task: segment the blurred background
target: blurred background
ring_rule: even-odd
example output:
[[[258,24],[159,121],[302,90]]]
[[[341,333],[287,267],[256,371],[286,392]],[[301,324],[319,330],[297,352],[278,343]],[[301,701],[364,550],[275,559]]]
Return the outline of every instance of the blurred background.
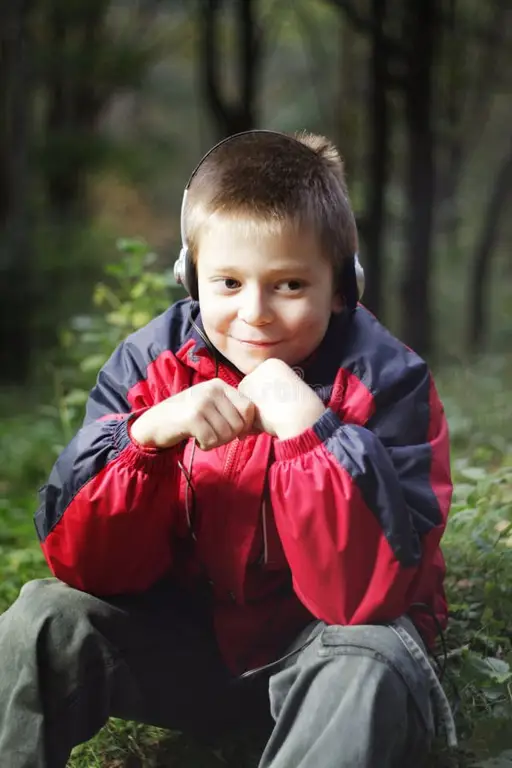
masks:
[[[59,452],[79,425],[88,391],[102,363],[122,338],[183,295],[173,282],[172,267],[180,248],[179,215],[184,185],[203,153],[222,137],[249,128],[320,132],[335,142],[345,160],[349,189],[357,216],[367,282],[364,303],[402,339],[431,362],[450,421],[455,489],[451,521],[445,538],[452,617],[447,640],[462,698],[457,719],[466,749],[482,759],[507,752],[512,767],[512,333],[512,8],[507,0],[101,0],[0,0],[0,612],[12,602],[24,580],[47,574],[32,526],[37,491]],[[157,766],[159,735],[116,725],[74,758],[73,766]],[[227,765],[212,755],[165,765]]]
[[[4,383],[26,384],[41,353],[55,346],[59,330],[74,314],[90,310],[91,290],[106,263],[116,260],[114,244],[118,237],[143,238],[158,255],[157,268],[171,267],[179,248],[179,206],[188,175],[202,154],[217,140],[236,131],[259,127],[289,131],[305,129],[330,136],[345,159],[349,185],[359,224],[362,256],[367,272],[366,305],[421,354],[460,357],[470,350],[508,351],[512,336],[511,261],[512,117],[512,12],[507,0],[423,0],[413,3],[385,0],[11,0],[2,4],[0,31],[0,380]]]

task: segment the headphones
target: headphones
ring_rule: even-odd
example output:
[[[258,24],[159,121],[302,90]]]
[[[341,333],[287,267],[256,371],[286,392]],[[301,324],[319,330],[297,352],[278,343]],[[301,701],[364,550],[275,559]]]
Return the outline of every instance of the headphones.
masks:
[[[225,138],[213,146],[201,159],[192,172],[190,176],[184,191],[181,208],[180,222],[182,246],[177,260],[174,265],[174,276],[177,284],[183,286],[193,300],[198,301],[198,292],[197,271],[190,255],[185,233],[185,213],[187,197],[192,182],[205,160],[221,146],[244,135],[261,134],[276,135],[297,143],[303,148],[310,151],[306,146],[293,137],[278,131],[263,129],[255,129],[237,133]],[[359,261],[357,252],[353,257],[344,261],[340,276],[340,283],[343,287],[342,291],[346,306],[352,312],[356,307],[363,294],[365,282],[364,271]]]

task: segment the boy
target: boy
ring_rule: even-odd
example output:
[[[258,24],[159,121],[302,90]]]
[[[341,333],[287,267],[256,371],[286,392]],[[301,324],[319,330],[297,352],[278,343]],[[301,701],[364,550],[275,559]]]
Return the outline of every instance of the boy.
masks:
[[[0,763],[11,768],[61,768],[74,745],[93,736],[111,714],[179,729],[214,728],[263,682],[268,685],[274,726],[259,768],[315,768],[415,766],[423,759],[445,700],[424,651],[446,620],[443,559],[439,547],[451,498],[447,429],[443,410],[425,363],[397,341],[357,301],[356,267],[357,233],[336,148],[321,137],[253,131],[224,140],[204,157],[188,183],[182,209],[183,249],[175,272],[191,294],[120,345],[103,368],[88,401],[84,425],[59,458],[43,491],[35,525],[54,578],[30,583],[0,621],[0,644],[4,670],[0,679]]]

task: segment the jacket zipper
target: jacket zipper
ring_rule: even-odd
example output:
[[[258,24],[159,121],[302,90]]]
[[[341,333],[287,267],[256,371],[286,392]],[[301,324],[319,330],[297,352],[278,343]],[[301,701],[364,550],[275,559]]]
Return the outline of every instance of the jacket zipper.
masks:
[[[233,476],[242,446],[242,442],[236,437],[229,445],[227,451],[223,472],[223,478],[229,479]]]
[[[219,367],[218,375],[227,383],[236,388],[240,382],[242,378],[237,377],[235,373],[229,370],[226,366],[221,364]]]
[[[228,446],[223,473],[223,477],[224,477],[230,480],[234,473],[242,447],[242,442],[236,437]],[[237,387],[240,382],[240,379],[224,365],[221,364],[219,374],[224,381],[232,386]]]
[[[267,519],[266,512],[267,514],[266,502],[265,497],[262,503],[262,521],[263,543],[263,560],[262,565],[266,566],[268,562],[268,549],[267,526]]]

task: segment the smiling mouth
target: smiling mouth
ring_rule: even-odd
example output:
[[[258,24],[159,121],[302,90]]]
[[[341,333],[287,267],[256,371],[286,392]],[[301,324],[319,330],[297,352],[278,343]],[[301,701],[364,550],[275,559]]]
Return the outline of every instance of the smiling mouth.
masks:
[[[239,339],[240,343],[256,347],[269,347],[274,346],[280,342],[261,342],[245,340],[240,340]]]

